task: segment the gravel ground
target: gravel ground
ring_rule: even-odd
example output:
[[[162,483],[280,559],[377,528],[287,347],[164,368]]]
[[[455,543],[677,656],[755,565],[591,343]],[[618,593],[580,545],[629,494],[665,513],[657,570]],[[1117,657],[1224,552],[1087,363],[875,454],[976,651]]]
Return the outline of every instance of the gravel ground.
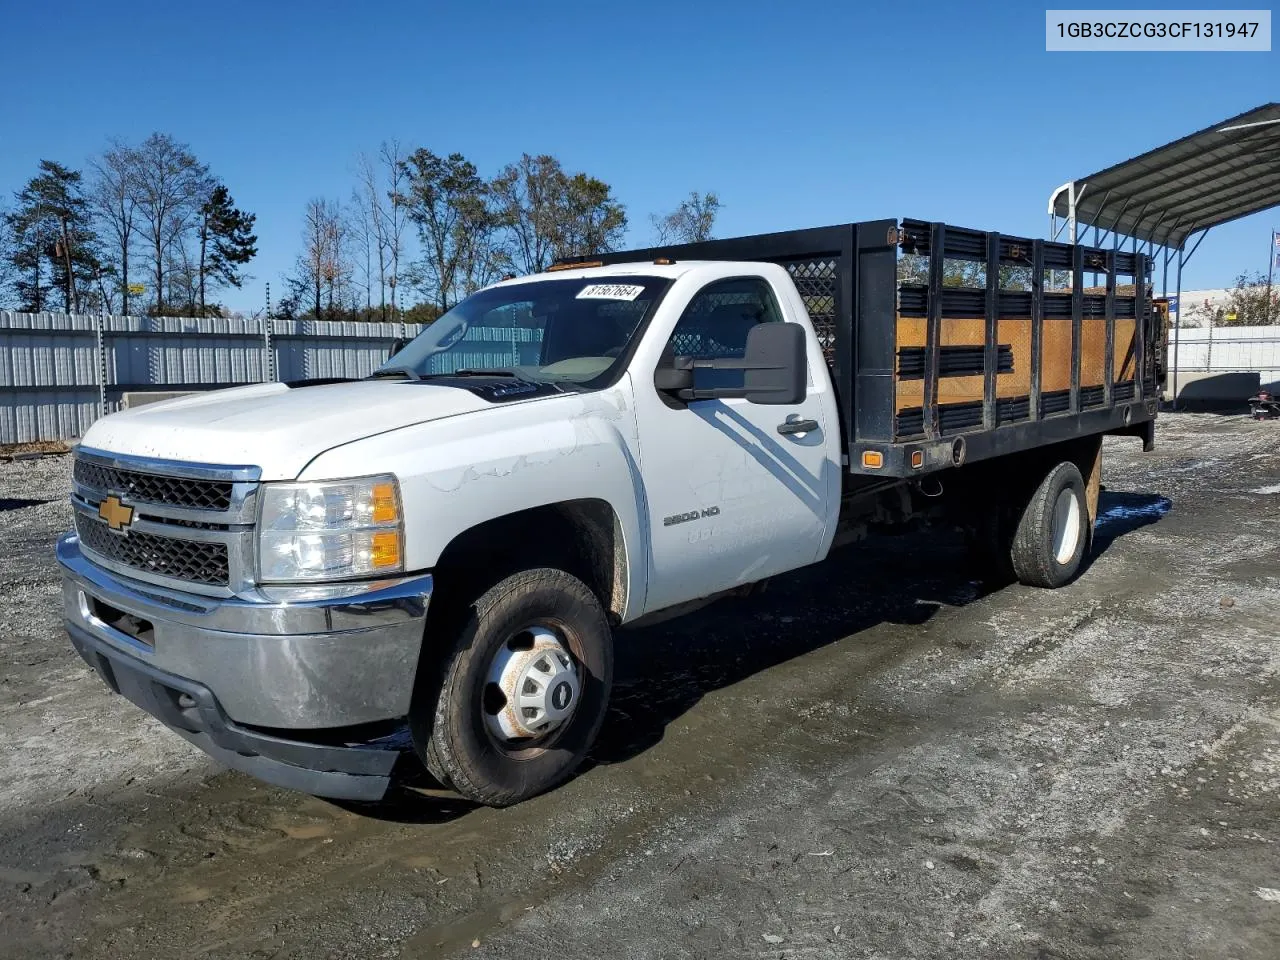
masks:
[[[1055,592],[1013,587],[985,595],[968,577],[959,543],[936,535],[866,542],[817,567],[778,580],[762,595],[620,637],[617,699],[589,769],[561,790],[506,811],[475,809],[444,796],[407,792],[378,809],[346,807],[270,788],[220,768],[101,685],[60,635],[52,540],[67,523],[65,458],[0,464],[0,513],[6,522],[0,582],[0,882],[0,941],[4,957],[498,957],[1226,958],[1272,960],[1280,955],[1280,565],[1280,438],[1276,424],[1203,414],[1161,416],[1158,451],[1143,456],[1134,440],[1107,441],[1098,551],[1077,583]]]
[[[200,752],[120,697],[107,696],[104,685],[73,652],[60,628],[61,594],[52,543],[72,522],[68,502],[70,457],[54,456],[0,464],[0,516],[4,523],[4,549],[0,569],[0,660],[0,727],[6,738],[0,750],[0,816],[124,781],[134,776],[172,776],[197,768],[212,772],[217,767]]]

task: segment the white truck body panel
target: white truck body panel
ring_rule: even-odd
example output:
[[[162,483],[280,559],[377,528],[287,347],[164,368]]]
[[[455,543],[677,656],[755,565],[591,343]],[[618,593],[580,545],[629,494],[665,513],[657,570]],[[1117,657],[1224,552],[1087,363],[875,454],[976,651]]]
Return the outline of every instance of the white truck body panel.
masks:
[[[115,453],[204,463],[260,466],[263,480],[328,479],[392,472],[400,481],[406,521],[406,571],[430,570],[453,538],[485,521],[547,504],[586,499],[605,501],[613,510],[626,561],[626,595],[619,613],[623,621],[814,562],[824,556],[833,538],[840,497],[840,448],[837,407],[828,371],[799,296],[784,269],[772,264],[696,262],[671,265],[634,264],[560,272],[519,280],[659,274],[675,278],[622,379],[605,389],[493,405],[463,389],[392,379],[303,387],[267,384],[192,396],[116,414],[97,421],[83,439],[85,446]],[[698,400],[678,409],[665,404],[653,385],[653,373],[673,328],[690,300],[709,282],[751,276],[764,277],[773,287],[786,321],[805,326],[808,343],[808,397],[795,406],[763,406],[739,399]],[[788,418],[815,420],[817,431],[780,436],[776,426]],[[663,522],[696,511],[697,521]]]
[[[653,375],[673,328],[693,297],[711,281],[748,276],[763,276],[774,288],[786,321],[808,326],[807,316],[784,269],[770,264],[710,263],[692,268],[676,281],[631,363],[641,446],[645,500],[651,524],[647,610],[652,611],[749,583],[817,561],[826,551],[833,536],[840,495],[840,451],[837,407],[829,375],[814,335],[809,331],[808,396],[795,406],[765,406],[738,399],[692,401],[684,408],[667,404],[653,387]],[[816,420],[817,431],[781,436],[775,428],[789,418]],[[667,521],[697,513],[697,519]]]
[[[263,480],[295,479],[307,463],[325,450],[381,432],[441,418],[492,410],[491,405],[465,391],[416,383],[414,393],[406,392],[402,381],[377,379],[292,389],[281,383],[263,384],[195,395],[124,411],[96,420],[82,440],[85,446],[120,454],[213,464],[260,466]],[[381,472],[368,464],[357,475]]]
[[[371,436],[334,448],[316,457],[299,479],[338,478],[376,471],[395,473],[400,479],[406,524],[406,569],[430,570],[452,539],[483,522],[538,506],[584,499],[604,500],[612,507],[628,562],[626,600],[621,619],[630,620],[644,611],[647,566],[630,558],[643,558],[649,533],[641,494],[637,436],[630,381],[627,376],[615,387],[587,394],[569,394],[494,406],[486,404],[483,414],[449,417]],[[428,385],[403,383],[409,391]]]

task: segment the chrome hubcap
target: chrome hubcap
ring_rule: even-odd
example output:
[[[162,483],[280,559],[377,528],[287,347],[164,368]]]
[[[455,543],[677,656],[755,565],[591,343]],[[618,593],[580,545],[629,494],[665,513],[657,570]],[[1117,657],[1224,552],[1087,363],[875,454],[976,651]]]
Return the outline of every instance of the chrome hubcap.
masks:
[[[1052,531],[1052,549],[1055,561],[1060,564],[1065,564],[1070,561],[1078,545],[1080,533],[1080,505],[1072,490],[1068,488],[1061,491],[1055,501],[1053,510]]]
[[[482,711],[490,733],[499,740],[509,741],[544,737],[563,725],[575,712],[580,694],[580,682],[574,662],[557,631],[539,625],[517,633],[497,651],[489,669]]]

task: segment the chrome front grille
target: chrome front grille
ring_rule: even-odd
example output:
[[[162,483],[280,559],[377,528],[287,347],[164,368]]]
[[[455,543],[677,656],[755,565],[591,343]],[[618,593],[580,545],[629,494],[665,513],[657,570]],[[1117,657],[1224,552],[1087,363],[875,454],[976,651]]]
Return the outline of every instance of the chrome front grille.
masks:
[[[201,542],[136,532],[123,536],[111,532],[104,522],[77,512],[76,530],[83,547],[114,562],[151,574],[211,586],[229,586],[230,574],[227,544],[218,542]]]
[[[90,488],[118,493],[135,503],[164,504],[201,510],[226,511],[232,506],[233,482],[159,475],[109,466],[83,459],[76,459],[73,469],[73,476],[76,482]]]
[[[253,527],[260,470],[255,467],[220,466],[122,456],[79,447],[74,457],[72,502],[76,529],[85,556],[96,564],[134,578],[206,594],[225,595],[239,592],[253,584]],[[125,514],[130,519],[122,525],[118,520]],[[112,529],[108,520],[113,519],[119,529]]]

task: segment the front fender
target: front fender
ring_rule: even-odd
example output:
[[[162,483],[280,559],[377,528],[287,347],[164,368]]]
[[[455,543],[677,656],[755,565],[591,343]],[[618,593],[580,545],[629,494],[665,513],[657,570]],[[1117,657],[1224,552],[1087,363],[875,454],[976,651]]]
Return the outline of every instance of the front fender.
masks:
[[[322,480],[389,472],[399,477],[406,525],[406,571],[430,570],[454,537],[479,524],[531,508],[577,499],[597,499],[609,503],[618,519],[627,571],[626,607],[620,614],[625,622],[643,609],[648,566],[643,545],[649,542],[639,461],[639,446],[628,378],[616,387],[588,394],[569,394],[499,405],[477,412],[401,428],[348,443],[320,454],[301,472],[300,480]]]

